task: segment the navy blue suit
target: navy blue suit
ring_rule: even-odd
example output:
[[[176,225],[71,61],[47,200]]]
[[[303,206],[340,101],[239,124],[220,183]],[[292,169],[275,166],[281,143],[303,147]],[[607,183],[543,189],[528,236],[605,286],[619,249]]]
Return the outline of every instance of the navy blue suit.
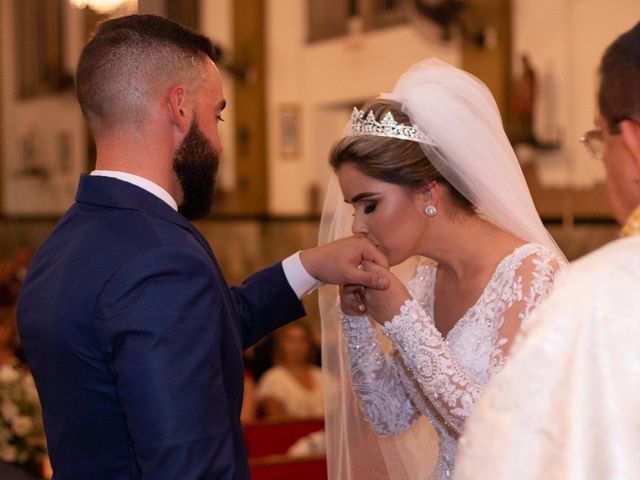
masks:
[[[239,419],[243,392],[243,350],[272,330],[305,314],[301,304],[286,279],[280,263],[250,276],[240,287],[228,288],[208,243],[192,224],[157,197],[136,186],[117,179],[84,175],[80,180],[76,201],[33,258],[18,301],[18,324],[26,355],[36,382],[43,407],[45,428],[56,480],[134,480],[245,479],[250,477]]]

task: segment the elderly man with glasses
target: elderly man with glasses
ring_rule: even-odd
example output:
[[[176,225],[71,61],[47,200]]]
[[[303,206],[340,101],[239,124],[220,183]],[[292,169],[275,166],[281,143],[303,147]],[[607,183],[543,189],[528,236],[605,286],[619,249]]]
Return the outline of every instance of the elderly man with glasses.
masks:
[[[571,479],[588,480],[640,478],[640,423],[637,411],[640,400],[640,23],[613,41],[601,60],[596,130],[587,133],[581,140],[592,154],[602,158],[606,169],[607,190],[614,216],[622,226],[621,238],[574,262],[558,279],[550,296],[532,316],[503,371],[495,376],[467,422],[461,441],[454,478],[459,480],[506,479]]]

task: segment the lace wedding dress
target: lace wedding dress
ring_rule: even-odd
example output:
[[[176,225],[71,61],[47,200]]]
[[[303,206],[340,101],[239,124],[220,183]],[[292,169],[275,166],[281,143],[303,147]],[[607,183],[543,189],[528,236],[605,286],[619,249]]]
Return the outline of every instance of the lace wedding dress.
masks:
[[[407,285],[412,299],[405,302],[399,314],[381,327],[381,332],[393,342],[395,349],[389,356],[384,353],[378,334],[366,316],[341,315],[344,336],[348,350],[352,385],[363,413],[371,427],[380,436],[398,435],[406,431],[420,415],[426,415],[438,432],[440,449],[436,467],[429,479],[436,480],[451,478],[457,447],[457,439],[471,410],[489,378],[501,368],[505,359],[502,349],[507,341],[499,332],[524,321],[536,305],[547,296],[559,268],[565,261],[541,245],[529,243],[517,248],[500,262],[477,302],[469,309],[444,338],[434,325],[434,292],[437,264],[426,262],[418,266],[415,276]]]

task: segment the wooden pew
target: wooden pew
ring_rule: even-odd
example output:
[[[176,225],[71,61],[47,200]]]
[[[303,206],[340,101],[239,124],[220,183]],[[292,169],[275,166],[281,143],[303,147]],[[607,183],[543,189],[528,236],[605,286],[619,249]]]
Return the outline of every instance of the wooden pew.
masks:
[[[327,476],[326,460],[324,456],[316,456],[296,458],[285,455],[287,450],[299,439],[309,434],[324,429],[324,419],[305,419],[306,420],[268,421],[258,421],[243,426],[245,442],[250,466],[250,472],[252,480],[326,480]]]
[[[249,460],[250,468],[250,475],[252,480],[327,480],[327,470],[326,459],[324,456],[318,457],[312,457],[292,458],[285,455],[273,455]]]

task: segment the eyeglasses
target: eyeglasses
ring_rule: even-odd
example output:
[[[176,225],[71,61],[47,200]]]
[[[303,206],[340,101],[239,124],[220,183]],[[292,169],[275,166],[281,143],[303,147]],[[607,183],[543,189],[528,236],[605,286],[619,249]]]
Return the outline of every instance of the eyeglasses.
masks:
[[[587,150],[592,157],[598,160],[602,160],[604,148],[604,136],[602,128],[592,130],[588,131],[580,138],[580,142],[584,145]],[[611,135],[617,135],[621,133],[620,123],[624,121],[630,121],[640,126],[640,122],[630,116],[619,116],[609,122],[608,133]]]
[[[603,155],[604,147],[604,137],[602,129],[595,129],[586,132],[580,139],[580,141],[585,147],[591,156],[597,160],[601,160]]]

